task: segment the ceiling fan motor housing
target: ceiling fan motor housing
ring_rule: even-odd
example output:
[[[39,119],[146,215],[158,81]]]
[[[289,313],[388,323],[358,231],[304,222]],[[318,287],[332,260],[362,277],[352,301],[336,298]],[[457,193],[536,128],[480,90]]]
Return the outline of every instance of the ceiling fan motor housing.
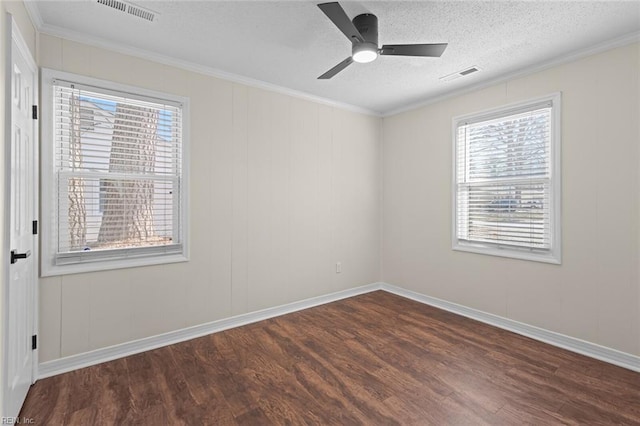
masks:
[[[353,24],[360,33],[364,39],[366,44],[373,44],[377,50],[378,48],[378,20],[376,16],[372,14],[365,13],[357,16],[352,20]]]

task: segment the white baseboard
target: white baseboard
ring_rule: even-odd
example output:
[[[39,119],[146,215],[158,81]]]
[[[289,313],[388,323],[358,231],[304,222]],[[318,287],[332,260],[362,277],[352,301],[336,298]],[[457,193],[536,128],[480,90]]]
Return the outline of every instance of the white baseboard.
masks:
[[[640,357],[619,351],[593,343],[544,329],[509,319],[443,300],[428,296],[386,283],[381,283],[382,290],[466,317],[503,329],[558,347],[609,363],[635,371],[640,372]]]
[[[150,350],[267,319],[377,290],[382,290],[457,314],[555,346],[632,370],[640,372],[640,357],[516,321],[443,300],[428,296],[385,283],[374,283],[367,285],[333,293],[241,315],[141,339],[46,362],[39,364],[37,378],[41,379]]]
[[[214,333],[301,310],[381,289],[381,282],[333,293],[258,311],[248,313],[162,334],[91,351],[42,363],[39,364],[37,378],[41,379],[120,358]]]

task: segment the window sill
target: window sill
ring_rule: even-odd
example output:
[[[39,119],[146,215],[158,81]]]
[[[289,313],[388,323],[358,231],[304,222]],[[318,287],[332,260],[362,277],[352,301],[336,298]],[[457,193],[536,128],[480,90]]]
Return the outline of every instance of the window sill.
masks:
[[[452,248],[455,251],[469,252],[471,253],[510,258],[531,261],[554,264],[561,265],[561,259],[559,253],[549,252],[551,253],[538,253],[506,247],[498,247],[487,245],[469,243],[455,242]]]
[[[92,262],[79,263],[62,265],[43,265],[40,276],[44,277],[95,272],[146,266],[186,262],[190,259],[184,254],[178,253],[169,255],[142,257],[125,259],[99,260]]]

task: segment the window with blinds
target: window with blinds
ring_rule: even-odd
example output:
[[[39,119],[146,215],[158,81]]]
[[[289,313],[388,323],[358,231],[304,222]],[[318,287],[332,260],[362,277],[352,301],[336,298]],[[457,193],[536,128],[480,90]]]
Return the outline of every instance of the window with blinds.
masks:
[[[103,86],[83,83],[76,80],[51,77],[48,93],[51,97],[50,108],[51,150],[48,155],[51,193],[50,206],[53,219],[48,245],[51,252],[49,256],[50,269],[68,265],[105,263],[114,265],[149,264],[138,260],[153,258],[153,263],[164,263],[163,257],[185,256],[184,214],[185,210],[183,101],[120,90],[106,81]]]
[[[559,94],[527,103],[479,114],[454,119],[455,172],[454,199],[455,212],[454,225],[454,248],[490,254],[559,263],[559,111]]]

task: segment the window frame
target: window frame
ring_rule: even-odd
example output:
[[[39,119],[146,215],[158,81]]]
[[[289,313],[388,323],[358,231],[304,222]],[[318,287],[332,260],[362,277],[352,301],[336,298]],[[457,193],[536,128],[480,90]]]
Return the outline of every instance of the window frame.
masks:
[[[561,219],[562,215],[561,202],[562,198],[561,193],[562,186],[561,173],[561,92],[556,92],[551,94],[476,112],[453,117],[451,130],[452,150],[452,174],[451,203],[452,209],[451,216],[452,250],[554,264],[561,264],[562,243],[561,232]],[[458,240],[458,201],[457,162],[458,158],[457,129],[464,122],[477,122],[506,117],[534,108],[543,103],[551,103],[550,162],[550,228],[551,248],[547,250],[537,250],[490,243]]]
[[[97,253],[94,260],[75,263],[56,264],[56,250],[53,245],[57,240],[55,226],[58,221],[57,214],[43,214],[40,227],[41,251],[40,276],[44,277],[80,273],[183,262],[189,260],[189,137],[189,98],[109,81],[46,68],[41,68],[42,91],[41,132],[41,154],[40,158],[41,178],[41,204],[42,212],[56,212],[57,196],[54,160],[55,151],[53,109],[53,80],[62,80],[96,88],[106,94],[114,93],[144,100],[161,100],[182,104],[182,158],[180,182],[180,203],[178,220],[181,226],[182,251],[169,254],[162,253],[161,246],[147,246],[138,251],[134,248],[105,250],[105,256],[101,258]],[[111,255],[118,250],[122,250],[119,256]]]

